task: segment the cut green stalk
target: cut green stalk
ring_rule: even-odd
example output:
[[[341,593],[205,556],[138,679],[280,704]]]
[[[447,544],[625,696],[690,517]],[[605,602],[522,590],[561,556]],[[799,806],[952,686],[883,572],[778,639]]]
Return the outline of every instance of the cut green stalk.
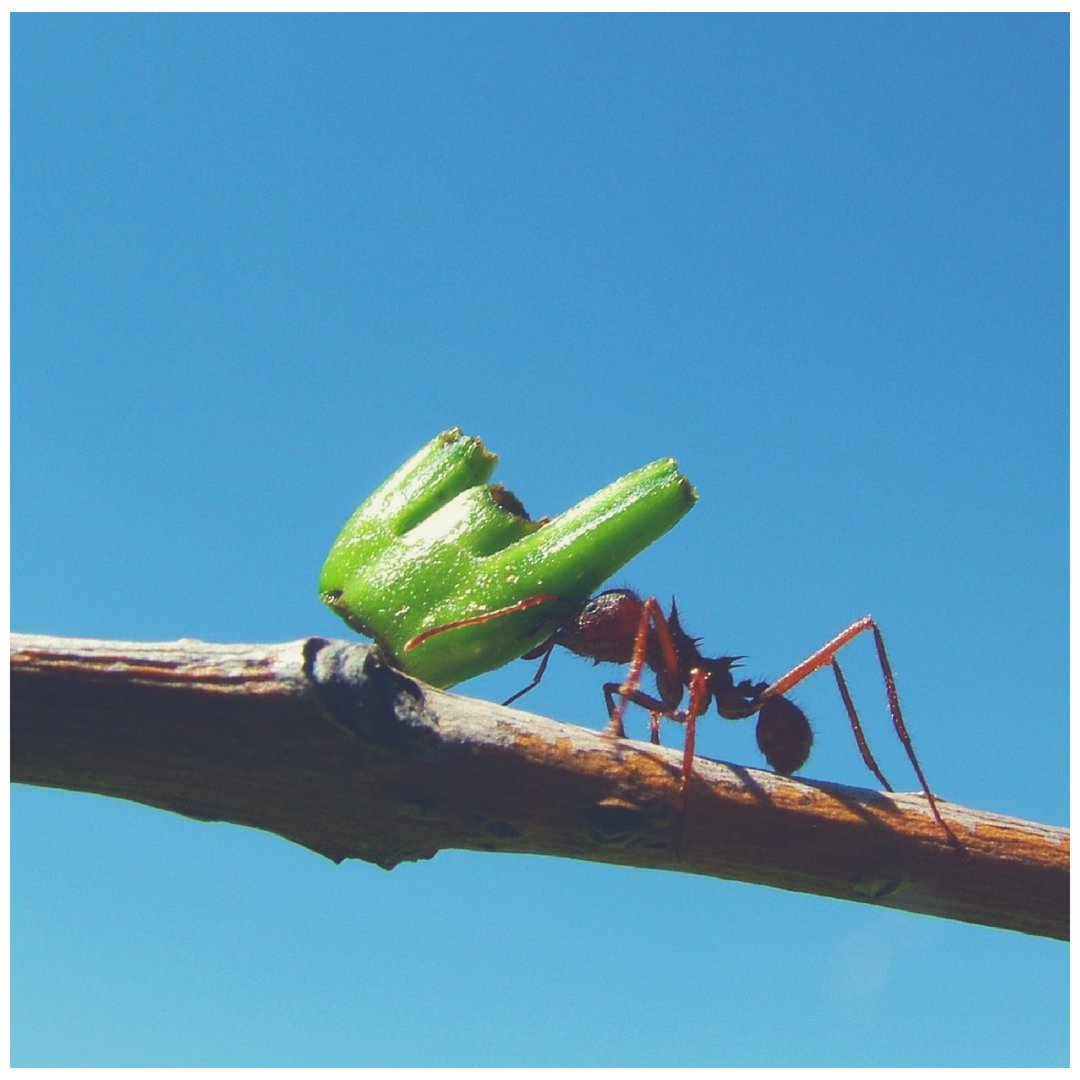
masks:
[[[553,520],[530,521],[517,499],[500,485],[485,485],[498,460],[478,440],[453,429],[438,436],[401,467],[356,510],[331,548],[318,582],[321,598],[355,629],[376,640],[396,666],[435,686],[446,687],[511,662],[547,638],[563,619],[624,564],[673,526],[692,506],[697,496],[672,459],[662,459],[628,474]]]

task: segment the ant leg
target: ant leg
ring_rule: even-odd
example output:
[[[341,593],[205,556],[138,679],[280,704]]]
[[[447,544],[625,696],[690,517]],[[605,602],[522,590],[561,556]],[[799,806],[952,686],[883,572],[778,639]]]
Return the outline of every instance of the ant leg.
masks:
[[[706,673],[701,668],[696,668],[691,671],[690,686],[690,698],[687,711],[685,715],[686,735],[684,746],[683,768],[679,796],[679,809],[685,811],[690,779],[693,771],[693,763],[696,739],[696,722],[706,704],[708,691],[708,682]]]
[[[503,706],[508,706],[535,688],[540,682],[545,672],[555,646],[555,642],[552,638],[543,648],[542,659],[531,682],[503,702]],[[527,659],[533,658],[530,654]]]
[[[642,673],[647,657],[649,627],[651,623],[655,631],[663,656],[665,671],[674,674],[678,672],[678,660],[673,640],[662,610],[654,596],[645,600],[633,648],[630,666],[625,680],[618,690],[621,700],[613,709],[613,697],[605,686],[610,718],[608,732],[616,737],[626,737],[623,720],[626,704],[638,694]]]
[[[935,818],[951,836],[951,831],[942,819],[933,796],[916,755],[901,714],[894,676],[886,652],[883,638],[877,625],[872,623],[875,645],[884,675],[887,694],[896,731],[906,750],[914,770],[928,799]]]
[[[649,710],[652,716],[673,715],[670,707],[660,700],[640,690],[631,690],[623,700],[617,704],[615,700],[616,696],[622,695],[627,688],[626,684],[613,683],[604,683],[603,690],[609,714],[612,719],[606,733],[621,738],[625,737],[625,731],[621,729],[617,731],[613,728],[614,715],[627,700]]]
[[[881,784],[884,790],[890,792],[894,790],[882,773],[871,753],[855,708],[837,660],[833,659],[831,665],[835,675],[839,691],[845,706],[855,737],[856,741],[864,762]]]
[[[703,711],[709,699],[708,674],[702,669],[694,668],[690,677],[690,701],[686,712],[679,712],[670,705],[639,690],[629,690],[625,684],[609,683],[604,686],[604,692],[613,721],[617,708],[615,700],[616,695],[623,695],[620,705],[629,700],[651,711],[650,725],[653,743],[658,745],[658,722],[660,716],[669,716],[687,726],[680,783],[675,802],[675,822],[673,846],[677,853],[681,842],[690,779],[693,773],[693,763],[696,738],[696,721]],[[615,734],[614,730],[609,727],[608,733]]]
[[[771,684],[762,694],[762,698],[784,693],[824,666],[831,664],[834,654],[860,634],[875,625],[871,616],[866,616],[851,625],[782,677]]]
[[[706,674],[701,668],[694,668],[690,675],[690,700],[684,717],[686,725],[682,772],[676,804],[674,831],[674,848],[677,854],[681,846],[687,808],[689,787],[693,772],[693,766],[696,737],[696,722],[708,700],[708,679]]]
[[[834,658],[835,653],[866,630],[872,630],[878,656],[884,679],[889,708],[894,727],[925,794],[933,816],[951,838],[954,834],[941,816],[937,803],[919,763],[902,717],[894,676],[887,655],[882,635],[873,618],[868,615],[852,624],[809,657],[767,688],[762,694],[764,698],[783,693],[825,665],[832,665],[838,676],[838,684],[843,682]],[[853,707],[849,707],[849,716],[861,749],[865,744]],[[846,704],[851,701],[844,685],[841,692]],[[884,780],[879,770],[870,766],[879,780]],[[869,766],[869,750],[863,757]]]

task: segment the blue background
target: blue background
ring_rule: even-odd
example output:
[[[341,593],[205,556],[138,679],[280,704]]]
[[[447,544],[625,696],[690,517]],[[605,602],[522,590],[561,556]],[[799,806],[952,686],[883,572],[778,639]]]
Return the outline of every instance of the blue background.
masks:
[[[12,626],[20,631],[125,639],[265,641],[350,632],[317,602],[315,580],[328,545],[358,501],[437,431],[459,424],[501,455],[498,475],[536,516],[558,512],[637,465],[672,454],[698,488],[699,506],[617,579],[679,605],[708,652],[748,654],[748,674],[774,677],[867,610],[882,623],[916,745],[934,789],[961,804],[1056,824],[1067,822],[1067,16],[488,17],[14,16],[12,24]],[[1061,1065],[1067,1061],[1067,946],[1017,934],[721,881],[548,859],[451,852],[388,873],[359,862],[337,866],[273,836],[86,795],[16,787],[12,801],[13,1062],[24,1065]],[[818,734],[806,775],[870,787],[827,672],[796,691]],[[600,670],[561,653],[528,708],[598,729],[604,720]],[[916,784],[890,730],[871,645],[846,649],[845,668],[884,770],[902,790]],[[752,726],[713,718],[701,727],[701,754],[758,766]],[[533,667],[520,662],[461,688],[496,701],[528,682]]]

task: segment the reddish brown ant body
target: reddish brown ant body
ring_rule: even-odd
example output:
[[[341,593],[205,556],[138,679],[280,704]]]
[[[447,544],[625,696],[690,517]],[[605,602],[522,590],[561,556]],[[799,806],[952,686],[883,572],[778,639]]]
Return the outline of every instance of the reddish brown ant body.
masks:
[[[609,733],[625,738],[622,716],[627,700],[647,708],[652,714],[652,741],[657,744],[660,715],[686,723],[692,752],[695,720],[714,702],[720,716],[737,721],[758,713],[757,742],[767,760],[776,771],[788,775],[798,770],[807,760],[812,742],[811,726],[801,710],[780,694],[764,697],[768,683],[735,682],[731,671],[743,657],[704,658],[698,649],[699,640],[683,631],[674,600],[666,620],[655,598],[643,599],[628,589],[607,590],[588,600],[546,641],[522,657],[542,661],[532,682],[503,703],[509,705],[539,684],[555,646],[561,646],[596,663],[609,662],[632,665],[625,683],[607,682],[603,689],[610,719]],[[642,665],[656,673],[657,697],[646,693],[639,688]],[[688,711],[679,711],[685,688],[691,691],[692,707]],[[694,701],[695,680],[700,684]]]
[[[784,693],[826,664],[832,667],[861,756],[886,791],[892,791],[870,751],[835,653],[863,632],[872,631],[884,679],[892,721],[927,798],[933,816],[951,838],[953,834],[943,820],[918,761],[902,717],[894,679],[880,631],[870,615],[856,621],[788,673],[771,684],[733,679],[732,670],[743,657],[729,656],[710,659],[699,653],[699,641],[683,630],[674,600],[666,618],[658,601],[624,589],[607,590],[571,608],[556,630],[543,642],[521,658],[541,660],[532,682],[503,702],[509,705],[540,684],[556,645],[593,661],[629,664],[625,681],[603,684],[609,718],[608,733],[625,738],[623,715],[628,701],[651,711],[651,742],[659,743],[659,717],[667,717],[687,727],[678,810],[684,810],[693,764],[697,720],[714,702],[719,715],[736,721],[757,714],[757,742],[768,763],[778,772],[790,776],[808,760],[813,738],[808,718]],[[560,600],[548,594],[531,597],[512,606],[435,628],[412,640],[409,649],[435,634]],[[656,674],[657,692],[655,696],[639,689],[645,667]],[[686,709],[680,707],[686,691],[690,694]]]

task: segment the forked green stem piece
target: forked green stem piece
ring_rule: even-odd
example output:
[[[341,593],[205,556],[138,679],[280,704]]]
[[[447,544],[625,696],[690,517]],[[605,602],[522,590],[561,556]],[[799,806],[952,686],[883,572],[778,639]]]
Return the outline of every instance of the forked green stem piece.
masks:
[[[658,460],[627,475],[552,520],[530,521],[520,502],[500,485],[485,484],[498,459],[475,437],[466,437],[456,428],[442,433],[404,464],[356,510],[331,548],[318,582],[321,598],[355,629],[377,641],[393,664],[434,686],[447,687],[510,662],[543,641],[571,610],[635,555],[671,528],[696,502],[696,493],[672,459]]]

